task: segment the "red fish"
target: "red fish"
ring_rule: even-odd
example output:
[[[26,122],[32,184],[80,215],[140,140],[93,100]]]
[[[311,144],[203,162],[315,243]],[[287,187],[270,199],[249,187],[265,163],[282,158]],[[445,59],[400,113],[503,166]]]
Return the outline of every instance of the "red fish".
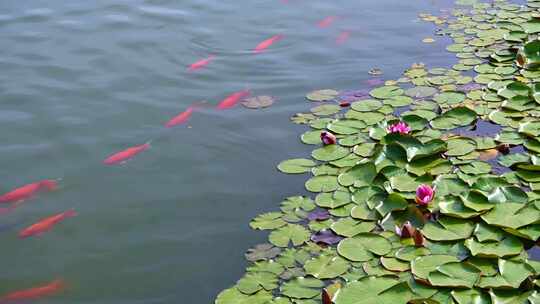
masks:
[[[283,35],[279,34],[280,35],[275,35],[270,38],[265,40],[257,45],[255,49],[254,50],[255,53],[259,53],[262,52],[272,45],[274,43],[282,39],[283,37]]]
[[[190,72],[198,70],[208,65],[215,57],[214,55],[210,55],[208,58],[200,60],[192,64],[188,67],[188,71],[190,71]]]
[[[67,218],[76,216],[78,214],[72,209],[46,218],[45,218],[34,224],[22,230],[19,234],[19,238],[24,238],[36,235],[40,235],[48,231],[53,228],[53,226]]]
[[[142,152],[150,147],[150,143],[145,143],[145,144],[137,146],[131,147],[122,151],[116,153],[110,156],[103,161],[104,164],[111,165],[121,163],[128,160],[129,159]]]
[[[317,23],[317,25],[321,28],[325,28],[330,26],[337,18],[337,16],[329,16],[325,18]]]
[[[183,112],[174,117],[168,121],[165,125],[165,126],[169,128],[186,122],[191,116],[193,112],[194,108],[191,106],[190,106]]]
[[[33,196],[39,191],[43,189],[51,191],[57,189],[57,182],[53,180],[43,180],[36,182],[32,183],[13,190],[0,196],[0,203],[5,203],[16,202],[21,201]]]
[[[217,108],[221,110],[226,109],[228,109],[234,107],[241,99],[250,95],[250,91],[248,90],[243,90],[234,93],[230,95],[221,101],[217,106]]]
[[[342,44],[346,42],[349,38],[350,36],[350,32],[348,31],[344,31],[340,33],[336,39],[336,43],[338,44]]]
[[[13,301],[30,300],[35,300],[44,297],[53,295],[65,289],[65,283],[62,279],[57,279],[47,284],[23,290],[12,292],[1,298],[3,304],[5,302],[9,303]]]

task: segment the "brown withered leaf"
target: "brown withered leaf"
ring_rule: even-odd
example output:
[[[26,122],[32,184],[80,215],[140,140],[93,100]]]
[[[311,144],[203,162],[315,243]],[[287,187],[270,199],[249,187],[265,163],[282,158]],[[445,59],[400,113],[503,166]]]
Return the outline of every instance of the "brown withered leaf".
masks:
[[[479,151],[480,156],[479,157],[478,159],[484,161],[486,161],[494,159],[498,156],[499,151],[498,150],[494,148],[495,149],[490,149]]]

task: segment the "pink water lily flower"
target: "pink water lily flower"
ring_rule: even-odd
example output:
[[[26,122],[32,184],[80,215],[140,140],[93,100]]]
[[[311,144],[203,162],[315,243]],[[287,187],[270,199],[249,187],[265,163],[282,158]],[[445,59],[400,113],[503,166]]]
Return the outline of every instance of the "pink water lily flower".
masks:
[[[415,199],[417,204],[422,206],[426,206],[427,205],[433,200],[434,196],[434,190],[431,186],[423,184],[417,188],[416,193],[416,197]]]
[[[336,144],[336,136],[330,132],[324,131],[323,130],[320,135],[321,140],[325,146],[326,145]]]
[[[393,133],[408,134],[411,130],[411,128],[404,122],[399,122],[392,125],[388,126],[387,130],[389,133]]]

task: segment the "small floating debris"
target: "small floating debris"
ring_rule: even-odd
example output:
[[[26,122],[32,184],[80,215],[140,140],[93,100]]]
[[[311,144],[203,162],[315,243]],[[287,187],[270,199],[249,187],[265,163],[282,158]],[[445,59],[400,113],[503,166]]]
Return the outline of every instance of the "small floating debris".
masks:
[[[256,96],[244,99],[241,103],[244,107],[251,109],[258,109],[270,107],[275,101],[275,97],[264,95],[260,95],[262,96]]]
[[[368,74],[376,76],[382,75],[383,73],[383,71],[379,68],[372,68],[372,69],[368,71]]]

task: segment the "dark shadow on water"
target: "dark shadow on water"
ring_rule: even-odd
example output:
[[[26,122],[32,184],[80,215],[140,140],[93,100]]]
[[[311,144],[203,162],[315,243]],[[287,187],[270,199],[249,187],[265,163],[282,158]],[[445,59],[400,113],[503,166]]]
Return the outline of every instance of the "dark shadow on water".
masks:
[[[451,130],[451,133],[462,136],[473,137],[490,137],[492,138],[499,133],[502,128],[501,126],[492,123],[488,121],[482,120],[477,120],[473,126],[467,126],[458,128]]]

